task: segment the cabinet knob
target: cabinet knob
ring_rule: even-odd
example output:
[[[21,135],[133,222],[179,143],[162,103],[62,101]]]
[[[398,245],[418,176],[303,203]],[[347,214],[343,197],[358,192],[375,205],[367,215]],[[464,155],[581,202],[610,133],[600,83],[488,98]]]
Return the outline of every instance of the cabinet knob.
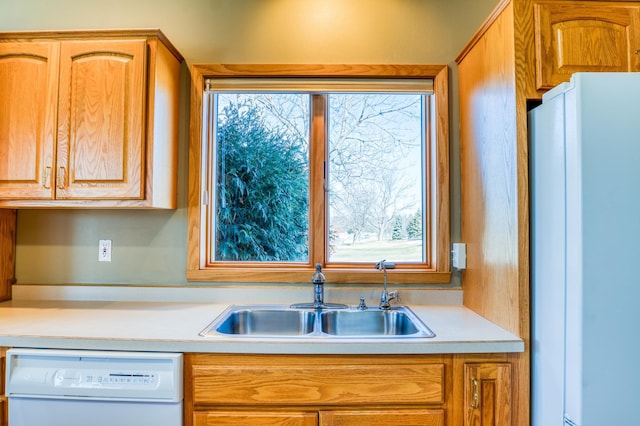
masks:
[[[636,49],[634,52],[636,55],[639,54],[640,54],[640,49]]]

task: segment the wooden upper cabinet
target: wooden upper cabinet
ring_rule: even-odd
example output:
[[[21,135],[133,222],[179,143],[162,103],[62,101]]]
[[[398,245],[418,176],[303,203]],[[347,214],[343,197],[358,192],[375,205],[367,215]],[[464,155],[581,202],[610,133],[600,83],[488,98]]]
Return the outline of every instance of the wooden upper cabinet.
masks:
[[[47,42],[18,42],[14,43],[0,43],[0,199],[53,199],[51,171],[54,158],[54,148],[56,129],[56,111],[58,80],[58,44]]]
[[[40,33],[0,33],[0,163],[0,207],[75,207],[176,208],[179,85],[182,57],[159,31],[123,31]]]
[[[55,180],[56,180],[56,199],[142,199],[144,195],[144,157],[145,67],[146,39],[120,41],[74,41],[61,44],[57,156]]]
[[[535,23],[536,79],[537,89],[549,89],[563,82],[568,81],[573,73],[581,71],[612,72],[640,71],[640,8],[637,4],[613,2],[553,1],[535,3],[534,9]]]

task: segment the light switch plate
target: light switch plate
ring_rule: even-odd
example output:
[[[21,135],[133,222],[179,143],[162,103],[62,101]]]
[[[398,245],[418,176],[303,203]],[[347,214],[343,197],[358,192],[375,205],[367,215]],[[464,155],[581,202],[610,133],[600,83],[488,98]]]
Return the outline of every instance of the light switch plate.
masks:
[[[457,269],[460,270],[466,269],[466,244],[462,243],[454,243],[452,249],[452,266]]]

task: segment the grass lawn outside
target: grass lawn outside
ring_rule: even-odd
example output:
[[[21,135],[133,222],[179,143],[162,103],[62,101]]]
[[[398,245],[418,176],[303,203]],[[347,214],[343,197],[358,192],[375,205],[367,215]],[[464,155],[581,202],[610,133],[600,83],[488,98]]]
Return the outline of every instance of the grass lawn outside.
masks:
[[[334,251],[330,256],[330,262],[369,262],[374,263],[384,259],[389,262],[422,262],[423,258],[422,240],[391,240],[389,241],[367,241],[361,242],[351,245],[340,245],[334,246]]]

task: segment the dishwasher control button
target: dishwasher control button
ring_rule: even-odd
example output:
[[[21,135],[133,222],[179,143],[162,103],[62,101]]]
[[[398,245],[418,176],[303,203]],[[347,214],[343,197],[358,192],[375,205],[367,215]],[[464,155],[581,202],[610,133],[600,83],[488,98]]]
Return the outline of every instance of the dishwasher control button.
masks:
[[[72,370],[64,370],[60,369],[62,370],[57,370],[54,376],[54,386],[67,387],[80,385],[83,376],[76,371]]]

